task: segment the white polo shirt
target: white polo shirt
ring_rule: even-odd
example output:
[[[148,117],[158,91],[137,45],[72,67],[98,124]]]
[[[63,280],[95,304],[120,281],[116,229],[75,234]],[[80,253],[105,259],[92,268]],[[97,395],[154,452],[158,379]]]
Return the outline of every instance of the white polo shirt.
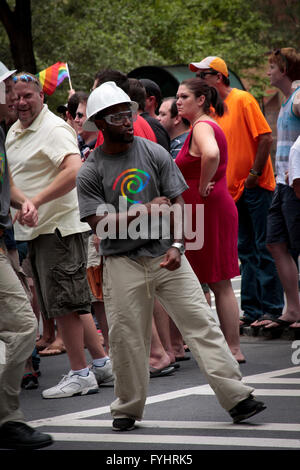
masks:
[[[79,154],[79,150],[75,131],[64,121],[49,110],[45,104],[38,116],[28,128],[22,129],[19,119],[9,130],[6,141],[7,158],[14,182],[25,194],[28,198],[32,198],[50,184],[59,173],[59,168],[65,157],[71,154]],[[17,221],[14,226],[16,240],[21,241],[31,240],[42,234],[48,234],[53,233],[57,227],[63,236],[90,230],[88,224],[80,222],[77,194],[76,187],[65,195],[40,206],[38,210],[38,227],[21,226]],[[15,210],[11,209],[14,217]]]

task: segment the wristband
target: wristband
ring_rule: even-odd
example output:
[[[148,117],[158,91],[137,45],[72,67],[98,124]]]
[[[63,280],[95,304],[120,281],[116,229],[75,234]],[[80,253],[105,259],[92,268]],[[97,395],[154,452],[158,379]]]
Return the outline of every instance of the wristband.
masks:
[[[255,170],[252,168],[251,170],[250,168],[249,174],[254,175],[252,176],[256,176],[258,177],[262,175],[262,172],[259,172]]]

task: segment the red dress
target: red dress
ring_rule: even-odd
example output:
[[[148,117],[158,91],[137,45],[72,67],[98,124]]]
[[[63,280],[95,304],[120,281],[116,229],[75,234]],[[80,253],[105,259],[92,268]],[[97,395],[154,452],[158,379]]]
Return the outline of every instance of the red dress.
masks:
[[[207,198],[201,198],[199,191],[199,185],[201,169],[201,158],[190,155],[189,148],[192,131],[188,135],[182,148],[175,161],[182,173],[189,187],[182,195],[186,204],[192,205],[192,211],[186,214],[191,214],[192,220],[186,221],[192,224],[192,230],[196,233],[196,204],[204,204],[204,244],[201,249],[186,251],[186,255],[193,269],[201,283],[212,283],[233,278],[240,274],[238,260],[237,242],[238,238],[238,215],[236,206],[227,188],[226,174],[227,158],[227,143],[224,133],[218,125],[211,121],[200,121],[208,123],[213,129],[220,153],[220,159],[218,168],[212,180],[215,184],[214,188]],[[199,225],[202,221],[197,220],[199,231]],[[189,244],[192,240],[186,240]]]

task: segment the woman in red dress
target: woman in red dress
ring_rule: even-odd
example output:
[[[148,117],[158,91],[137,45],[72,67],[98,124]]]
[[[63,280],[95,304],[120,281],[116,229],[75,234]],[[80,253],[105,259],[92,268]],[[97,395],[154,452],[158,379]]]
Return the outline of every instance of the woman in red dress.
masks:
[[[200,282],[208,284],[215,296],[216,308],[221,328],[232,353],[239,363],[246,362],[240,347],[239,318],[239,308],[230,279],[240,274],[238,260],[237,242],[238,232],[238,216],[236,206],[227,188],[226,174],[227,158],[227,143],[224,133],[210,115],[211,106],[220,117],[224,112],[224,105],[215,88],[208,85],[202,80],[198,78],[192,78],[181,83],[177,93],[177,106],[179,115],[189,120],[192,126],[190,133],[186,139],[183,147],[175,160],[190,188],[183,193],[184,202],[192,207],[192,220],[187,221],[192,224],[193,232],[203,229],[203,227],[196,227],[196,207],[200,204],[204,205],[204,243],[202,249],[193,249],[193,240],[188,240],[186,255]]]

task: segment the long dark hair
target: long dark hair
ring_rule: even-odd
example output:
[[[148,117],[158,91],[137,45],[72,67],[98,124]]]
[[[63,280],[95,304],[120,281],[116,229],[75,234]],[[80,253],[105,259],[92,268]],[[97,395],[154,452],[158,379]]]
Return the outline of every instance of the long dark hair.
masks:
[[[206,114],[210,114],[211,106],[214,108],[216,114],[221,117],[224,113],[225,109],[224,103],[219,94],[216,88],[208,85],[205,80],[204,80],[197,77],[195,78],[188,79],[181,82],[181,85],[185,85],[195,96],[197,98],[201,96],[205,96],[205,101],[203,107]]]

